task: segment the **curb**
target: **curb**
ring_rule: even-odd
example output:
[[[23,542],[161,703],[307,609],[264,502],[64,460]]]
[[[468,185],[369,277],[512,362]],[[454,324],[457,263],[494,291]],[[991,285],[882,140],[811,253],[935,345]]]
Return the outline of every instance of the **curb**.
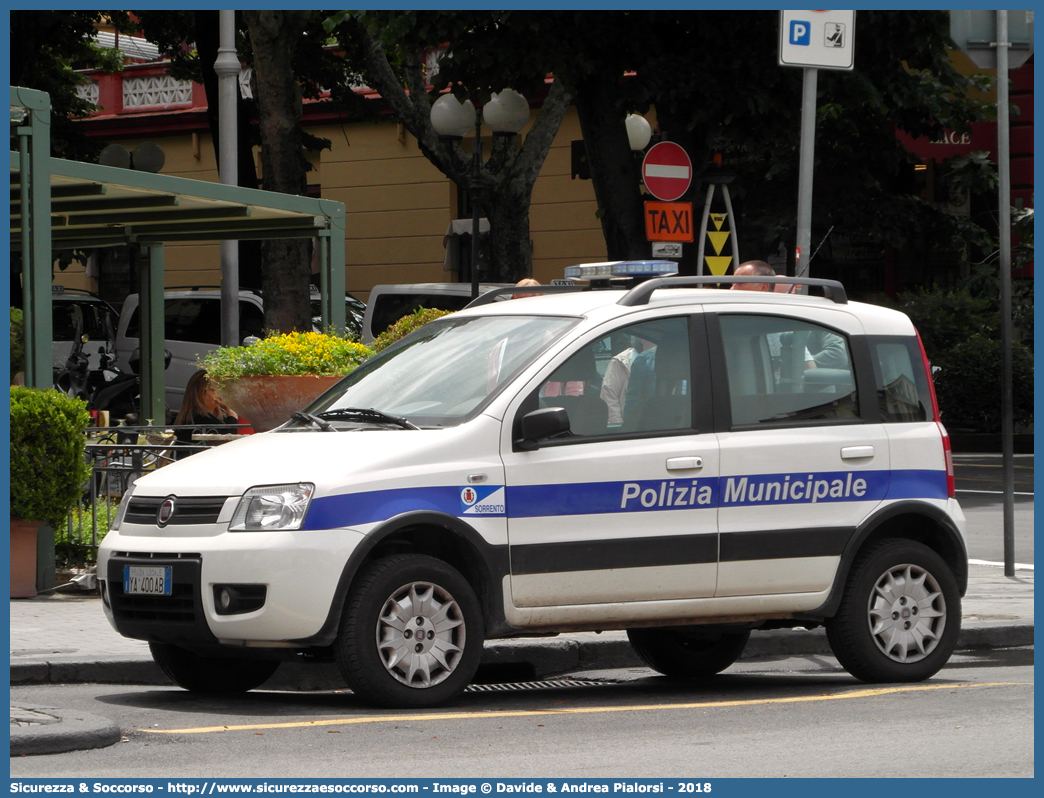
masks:
[[[622,633],[611,633],[593,639],[569,637],[488,641],[476,679],[477,683],[540,680],[577,671],[645,666]],[[77,661],[60,660],[11,663],[10,684],[71,684],[88,683],[111,684],[168,685],[170,681],[153,661],[145,658],[127,659],[112,658]],[[831,655],[824,629],[811,630],[773,630],[752,634],[741,660],[769,656]],[[981,623],[961,629],[956,650],[969,650],[1026,646],[1035,644],[1033,622],[998,622]],[[269,689],[303,691],[344,689],[344,683],[334,663],[306,664],[284,663],[265,687]]]
[[[11,702],[10,756],[20,756],[59,753],[105,747],[118,742],[121,737],[120,729],[113,721],[99,716],[52,707]]]

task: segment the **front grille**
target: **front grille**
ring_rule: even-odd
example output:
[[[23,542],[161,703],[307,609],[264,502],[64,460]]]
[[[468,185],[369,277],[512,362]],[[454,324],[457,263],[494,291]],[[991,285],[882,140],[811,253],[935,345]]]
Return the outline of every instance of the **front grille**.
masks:
[[[228,497],[218,496],[216,497],[173,497],[175,501],[175,511],[167,525],[211,524],[215,523]],[[132,496],[124,519],[127,524],[155,525],[158,510],[167,497],[142,497]]]

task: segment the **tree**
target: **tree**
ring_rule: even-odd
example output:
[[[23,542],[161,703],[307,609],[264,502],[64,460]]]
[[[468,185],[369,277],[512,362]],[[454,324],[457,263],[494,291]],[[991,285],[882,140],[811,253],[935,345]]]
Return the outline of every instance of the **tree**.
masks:
[[[541,109],[520,147],[515,136],[494,135],[489,160],[481,166],[482,204],[490,223],[490,268],[485,277],[498,281],[514,282],[532,273],[529,213],[532,189],[571,99],[560,80],[555,79],[548,90],[543,88],[546,73],[524,61],[498,61],[499,70],[468,58],[510,12],[370,12],[354,15],[343,12],[329,19],[326,27],[343,43],[355,41],[361,45],[365,64],[365,79],[377,89],[396,117],[417,140],[421,152],[445,175],[467,190],[471,175],[471,157],[458,143],[441,140],[432,127],[424,54],[426,48],[451,40],[452,48],[440,59],[434,94],[451,84],[458,97],[473,96],[481,105],[493,93],[508,87],[523,91],[539,86],[543,95]]]
[[[51,150],[53,156],[72,160],[93,161],[104,146],[104,142],[89,137],[76,126],[75,120],[85,118],[99,108],[78,94],[78,90],[90,81],[75,70],[92,69],[114,72],[122,70],[123,60],[121,52],[100,47],[93,39],[98,24],[106,20],[123,32],[134,29],[125,11],[110,11],[64,10],[60,11],[10,10],[11,31],[9,60],[11,85],[25,87],[47,92],[51,100]]]
[[[253,147],[261,144],[265,189],[298,194],[306,193],[309,165],[302,151],[329,148],[331,142],[305,133],[300,124],[303,96],[318,101],[324,88],[332,92],[331,104],[345,106],[357,115],[366,112],[366,105],[350,88],[355,74],[344,66],[342,55],[328,47],[319,12],[237,12],[237,50],[242,61],[255,69],[257,85],[253,100],[239,96],[239,186],[257,187],[259,182],[254,164]],[[266,320],[271,328],[284,332],[310,329],[309,285],[311,258],[310,242],[301,240],[272,240],[264,243],[241,241],[240,284],[263,288],[266,296]],[[201,83],[207,92],[209,122],[216,157],[219,153],[218,102],[218,79],[214,67],[218,46],[218,11],[151,11],[135,12],[141,20],[143,34],[171,59],[171,74]]]
[[[749,226],[762,226],[764,238],[793,241],[793,207],[796,197],[801,71],[777,66],[778,12],[655,12],[610,12],[597,37],[607,42],[602,51],[631,53],[635,79],[621,81],[614,102],[622,111],[655,107],[660,130],[689,150],[698,174],[711,168],[709,155],[717,151],[737,177],[730,189]],[[910,158],[895,138],[896,127],[916,136],[941,134],[943,128],[961,129],[985,116],[983,104],[966,96],[974,83],[950,64],[946,12],[901,11],[859,11],[855,69],[851,72],[820,70],[818,94],[814,223],[824,227],[835,224],[864,230],[870,237],[899,246],[924,237],[929,230],[942,249],[979,234],[917,195]],[[631,207],[613,191],[605,216],[631,214]],[[600,159],[617,162],[628,155],[617,141],[612,153]],[[743,32],[743,47],[737,47],[729,31]],[[619,65],[615,53],[608,60]]]
[[[255,89],[260,116],[262,187],[267,190],[304,195],[307,189],[306,173],[308,166],[304,157],[300,121],[302,109],[302,93],[294,73],[294,52],[311,15],[311,11],[245,11],[244,16],[249,32],[253,55]],[[266,298],[266,326],[281,332],[306,331],[311,327],[308,291],[311,265],[311,241],[307,239],[265,240],[262,246],[262,282]]]
[[[575,11],[435,13],[381,16],[385,39],[400,40],[407,30],[414,45],[446,41],[451,44],[434,83],[481,81],[502,83],[528,75],[552,75],[576,101],[609,258],[644,256],[648,248],[642,224],[639,173],[627,141],[624,122],[627,112],[655,110],[661,134],[688,149],[697,172],[694,191],[716,152],[737,176],[730,188],[747,230],[760,241],[793,240],[797,175],[801,71],[777,66],[778,11],[671,11]],[[918,197],[911,161],[894,136],[897,127],[915,136],[936,136],[946,127],[959,130],[984,117],[984,104],[966,96],[977,83],[957,72],[949,60],[946,12],[910,11],[860,11],[855,71],[847,73],[820,71],[813,222],[818,226],[840,225],[863,230],[869,236],[898,246],[930,236],[939,248],[961,245],[982,233]]]

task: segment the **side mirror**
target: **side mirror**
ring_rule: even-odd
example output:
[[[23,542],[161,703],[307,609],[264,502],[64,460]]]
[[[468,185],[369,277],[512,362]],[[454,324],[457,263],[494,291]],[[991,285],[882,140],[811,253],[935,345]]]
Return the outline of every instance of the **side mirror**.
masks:
[[[523,417],[521,423],[521,448],[528,450],[536,449],[537,442],[570,433],[570,423],[566,409],[559,407],[549,407],[532,411]]]

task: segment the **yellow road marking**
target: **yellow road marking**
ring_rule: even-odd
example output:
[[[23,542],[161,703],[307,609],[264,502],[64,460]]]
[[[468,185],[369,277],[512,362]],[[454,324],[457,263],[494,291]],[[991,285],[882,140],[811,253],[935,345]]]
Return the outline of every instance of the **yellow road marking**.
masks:
[[[980,687],[1014,686],[1028,684],[1003,682],[958,685],[948,684],[866,689],[837,694],[763,699],[654,705],[630,705],[626,706],[482,712],[434,713],[407,715],[388,715],[280,723],[272,723],[178,729],[139,729],[143,732],[162,734],[198,734],[215,732],[319,727],[380,723],[394,723],[436,720],[505,718],[563,715],[734,707],[807,702],[874,697],[906,692],[965,689]]]

